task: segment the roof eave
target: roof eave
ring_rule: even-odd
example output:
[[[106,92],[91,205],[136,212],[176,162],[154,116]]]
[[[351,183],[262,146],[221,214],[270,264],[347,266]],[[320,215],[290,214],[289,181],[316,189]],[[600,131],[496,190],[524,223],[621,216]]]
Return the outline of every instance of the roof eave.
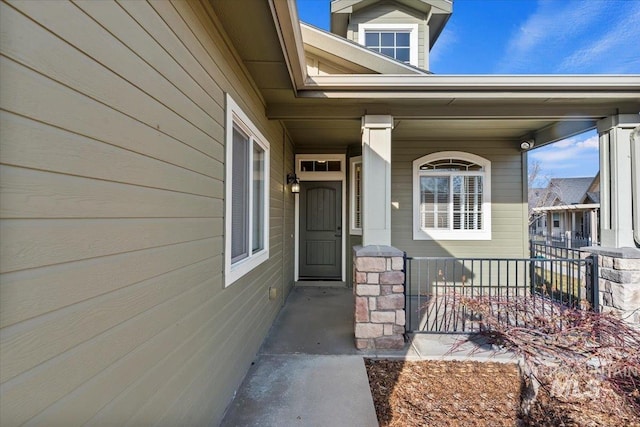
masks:
[[[304,87],[307,74],[302,36],[295,0],[268,0],[286,63],[292,82],[294,89],[299,89]]]
[[[533,212],[547,212],[567,210],[591,210],[600,208],[599,202],[594,204],[584,204],[566,205],[562,205],[545,207],[541,207],[533,208]]]
[[[640,75],[432,75],[359,75],[334,75],[309,77],[305,83],[305,89],[310,90],[341,91],[347,90],[356,91],[429,91],[435,90],[461,92],[553,92],[579,94],[587,97],[587,92],[591,94],[601,92],[614,93],[627,98],[640,100]]]

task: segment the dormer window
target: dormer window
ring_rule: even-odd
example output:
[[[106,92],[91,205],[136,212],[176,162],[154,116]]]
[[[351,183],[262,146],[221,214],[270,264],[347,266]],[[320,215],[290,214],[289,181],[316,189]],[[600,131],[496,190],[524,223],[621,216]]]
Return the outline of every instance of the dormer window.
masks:
[[[361,45],[402,62],[417,66],[418,64],[418,24],[358,24],[358,40]]]
[[[365,32],[365,45],[366,47],[403,62],[409,63],[410,59],[410,32],[406,31],[377,31],[369,30]]]

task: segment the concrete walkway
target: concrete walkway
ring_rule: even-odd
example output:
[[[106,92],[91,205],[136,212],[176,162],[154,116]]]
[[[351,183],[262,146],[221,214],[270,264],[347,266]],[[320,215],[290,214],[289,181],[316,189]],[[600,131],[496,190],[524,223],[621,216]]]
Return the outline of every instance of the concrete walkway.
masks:
[[[513,358],[505,353],[497,354],[481,344],[476,345],[466,344],[456,353],[449,354],[451,347],[461,336],[443,335],[414,335],[403,350],[364,352],[354,349],[353,322],[354,299],[351,289],[334,287],[294,287],[262,347],[254,364],[248,373],[222,423],[222,427],[252,426],[269,427],[294,426],[373,427],[378,425],[364,365],[364,357],[415,360],[433,359],[486,360],[513,362]]]

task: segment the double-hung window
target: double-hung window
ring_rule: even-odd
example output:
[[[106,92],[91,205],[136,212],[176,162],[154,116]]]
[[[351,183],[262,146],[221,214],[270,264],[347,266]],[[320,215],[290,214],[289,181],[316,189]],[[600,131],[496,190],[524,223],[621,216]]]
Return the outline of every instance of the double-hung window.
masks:
[[[361,45],[402,62],[417,66],[418,64],[418,28],[417,24],[359,24],[358,32],[358,41]]]
[[[269,145],[266,139],[229,95],[227,95],[226,173],[225,220],[225,287],[229,285],[269,258],[268,243],[268,205],[269,159]]]
[[[414,240],[491,240],[491,198],[490,193],[491,165],[489,161],[479,156],[461,152],[441,152],[422,157],[413,162],[414,224]]]

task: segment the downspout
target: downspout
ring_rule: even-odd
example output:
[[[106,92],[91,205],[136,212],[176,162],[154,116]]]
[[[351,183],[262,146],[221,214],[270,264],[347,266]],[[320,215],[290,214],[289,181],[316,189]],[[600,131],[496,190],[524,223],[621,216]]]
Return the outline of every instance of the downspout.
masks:
[[[632,132],[630,136],[631,148],[631,160],[632,182],[633,222],[633,231],[634,241],[637,247],[640,247],[640,126],[637,126]]]
[[[281,265],[282,277],[282,287],[281,306],[284,306],[286,299],[284,290],[288,287],[288,275],[285,270],[285,251],[287,238],[286,217],[287,211],[286,213],[287,182],[286,175],[287,177],[286,162],[286,131],[283,123],[280,122],[282,129],[282,174],[283,182],[282,205],[283,224],[282,225],[282,246],[281,253],[282,261]]]
[[[528,151],[524,150],[521,154],[522,187],[523,213],[522,212],[523,222],[523,226],[522,235],[527,237],[522,239],[523,241],[523,253],[526,257],[530,247],[529,242],[531,238],[529,234],[529,216],[528,171]]]

